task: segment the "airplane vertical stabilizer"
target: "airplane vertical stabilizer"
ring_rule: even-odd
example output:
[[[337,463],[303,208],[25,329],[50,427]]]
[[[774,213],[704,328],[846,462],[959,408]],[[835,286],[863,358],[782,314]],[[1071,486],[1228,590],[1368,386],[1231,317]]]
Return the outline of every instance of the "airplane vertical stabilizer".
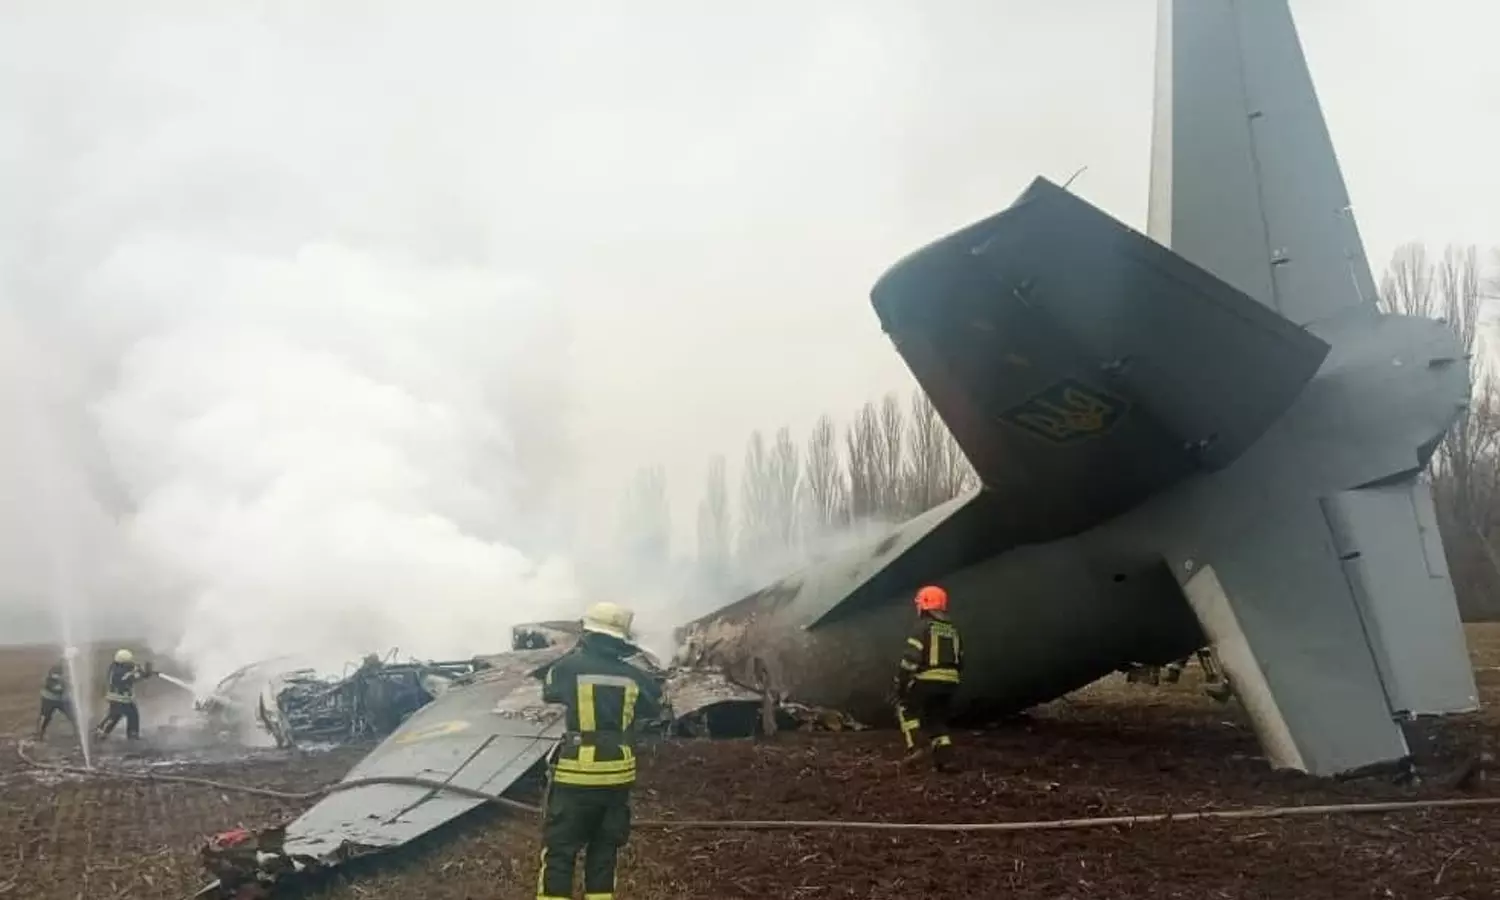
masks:
[[[1322,321],[1352,307],[1373,305],[1378,296],[1334,150],[1286,0],[1161,0],[1148,234],[1301,326]]]
[[[1219,650],[1274,764],[1332,775],[1408,754],[1396,718],[1474,709],[1477,694],[1423,468],[1464,405],[1470,389],[1461,350],[1448,326],[1429,320],[1376,314],[1376,293],[1344,184],[1286,0],[1161,0],[1149,232],[1153,237],[1329,343],[1333,349],[1298,400],[1230,472],[1202,490],[1203,506],[1184,521],[1176,540],[1195,549],[1175,557],[1175,569],[1200,623]]]

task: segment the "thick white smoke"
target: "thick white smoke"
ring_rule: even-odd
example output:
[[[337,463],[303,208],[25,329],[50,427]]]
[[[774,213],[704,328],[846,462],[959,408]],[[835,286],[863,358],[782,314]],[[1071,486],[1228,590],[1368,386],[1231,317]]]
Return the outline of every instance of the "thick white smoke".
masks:
[[[1149,3],[841,0],[730,5],[679,0],[558,4],[355,0],[182,3],[175,0],[8,0],[0,4],[0,383],[0,420],[37,441],[0,440],[0,641],[56,638],[59,608],[97,637],[147,636],[209,677],[261,655],[313,649],[328,661],[393,644],[419,655],[494,650],[516,620],[577,615],[581,593],[634,603],[655,644],[684,609],[695,614],[745,585],[698,584],[676,564],[657,578],[621,577],[610,559],[620,490],[641,464],[666,466],[678,552],[692,545],[693,512],[709,455],[728,452],[732,494],[743,440],[753,429],[807,428],[909,382],[866,302],[870,283],[896,258],[938,235],[1003,207],[1039,172],[1060,181],[1087,162],[1074,189],[1129,221],[1141,220],[1148,172],[1154,20]],[[1309,2],[1297,8],[1322,85],[1351,71],[1361,90],[1324,96],[1373,254],[1427,229],[1411,206],[1360,195],[1360,174],[1413,168],[1378,154],[1416,145],[1387,141],[1389,92],[1366,89],[1372,32],[1351,36],[1347,10]],[[1474,194],[1475,165],[1435,166],[1463,182],[1453,191],[1419,183],[1429,205]],[[1490,80],[1454,71],[1432,76],[1457,109]],[[1473,149],[1487,140],[1453,140],[1456,115],[1407,130]],[[1350,102],[1378,98],[1361,135]],[[767,580],[804,560],[765,560]],[[1495,55],[1447,53],[1466,65]],[[1403,70],[1403,90],[1425,91]]]
[[[662,462],[670,472],[679,547],[691,543],[691,512],[708,456],[738,450],[750,430],[788,424],[801,433],[822,412],[851,410],[907,378],[865,301],[871,280],[904,251],[1009,201],[1038,170],[1063,178],[1081,162],[1077,148],[1045,145],[1058,109],[1114,147],[1127,120],[1143,139],[1121,170],[1143,179],[1149,96],[1094,126],[1069,98],[1035,90],[1061,63],[1007,63],[1026,77],[990,77],[994,61],[1029,51],[1044,26],[1017,17],[1038,4],[970,2],[933,15],[908,3],[854,0],[736,9],[698,3],[548,5],[378,2],[200,4],[18,0],[0,5],[0,296],[25,323],[31,355],[68,373],[56,437],[103,533],[78,562],[92,619],[106,610],[209,678],[264,654],[315,650],[328,662],[391,645],[421,655],[494,650],[513,621],[576,615],[582,598],[571,574],[599,563],[577,532],[614,519],[620,488],[639,464]],[[653,631],[672,620],[678,581],[655,593],[613,578],[588,579],[588,596],[636,602]],[[1110,27],[1085,52],[1068,11],[1052,14],[1051,36],[1083,55],[1125,53]],[[0,570],[0,626],[35,608],[31,591]],[[0,512],[0,543],[32,527],[26,510]],[[1098,154],[1088,156],[1095,185],[1111,167]],[[1085,95],[1095,79],[1055,85]],[[1149,52],[1139,50],[1140,85],[1149,77]]]
[[[134,505],[125,530],[133,548],[173,578],[188,599],[177,653],[205,677],[275,653],[314,654],[325,665],[394,644],[423,656],[449,656],[506,646],[509,625],[535,614],[568,614],[577,601],[569,572],[560,562],[532,559],[515,547],[524,512],[515,507],[521,470],[504,396],[532,376],[521,363],[544,315],[531,288],[479,271],[406,265],[340,246],[307,246],[290,258],[255,258],[181,239],[161,239],[121,248],[105,274],[111,284],[177,309],[172,323],[131,344],[119,364],[118,379],[96,406],[101,436]],[[169,260],[193,261],[202,278],[158,278]]]
[[[16,506],[61,521],[60,534],[39,535],[36,547],[79,544],[80,502],[55,488],[83,483],[79,496],[107,527],[63,567],[91,578],[31,579],[32,591],[74,620],[109,621],[107,636],[146,634],[207,683],[248,662],[280,653],[334,668],[353,655],[395,647],[420,657],[468,654],[507,647],[509,625],[532,618],[576,615],[581,601],[564,555],[551,486],[566,472],[568,335],[563,309],[486,230],[487,181],[447,171],[475,161],[437,132],[393,136],[389,127],[416,125],[424,96],[380,94],[321,68],[315,31],[228,17],[219,20],[126,22],[109,38],[42,17],[32,37],[59,41],[99,78],[85,82],[18,42],[9,63],[34,81],[5,80],[25,128],[4,135],[0,156],[37,178],[20,180],[5,226],[4,285],[15,306],[15,367],[35,382],[37,360],[48,360],[78,382],[72,393],[24,391],[30,406],[57,405],[84,428],[65,435],[56,417],[27,419],[27,433],[86,453],[31,452],[51,466],[31,478],[52,489]],[[7,578],[5,606],[29,608],[17,578]],[[467,180],[478,197],[454,192]]]

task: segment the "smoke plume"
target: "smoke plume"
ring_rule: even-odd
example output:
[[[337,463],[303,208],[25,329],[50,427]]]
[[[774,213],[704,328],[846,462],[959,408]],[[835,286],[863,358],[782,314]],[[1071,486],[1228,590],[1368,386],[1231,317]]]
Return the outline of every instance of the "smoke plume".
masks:
[[[30,422],[52,447],[6,463],[5,495],[30,498],[1,513],[0,611],[7,639],[43,634],[27,619],[68,607],[100,637],[144,635],[206,680],[265,654],[313,652],[330,662],[393,645],[418,656],[495,650],[516,621],[575,616],[587,598],[631,600],[632,584],[584,574],[606,569],[619,491],[636,467],[661,462],[669,474],[678,548],[691,545],[692,510],[708,456],[737,449],[751,430],[785,423],[801,434],[824,411],[850,409],[908,379],[865,301],[871,280],[905,251],[1009,201],[1037,171],[1061,178],[1081,164],[1072,131],[1094,129],[1098,147],[1127,147],[1117,197],[1143,197],[1150,17],[1139,15],[1132,47],[1111,26],[1077,32],[1073,13],[972,1],[942,12],[881,0],[734,9],[670,0],[650,6],[349,3],[176,4],[15,0],[0,10],[0,322],[24,353],[0,361],[24,388]],[[1014,61],[1026,78],[989,77],[987,66],[1029,51],[1047,31],[1075,56],[1045,65],[1070,68],[1087,55],[1115,86],[1135,56],[1139,106],[1114,103],[1100,120],[1074,113],[1096,80],[1068,79],[1037,92],[1052,68]],[[641,600],[644,618],[669,622],[685,588],[670,586]],[[63,547],[73,578],[34,564],[36,542]],[[1068,147],[1047,145],[1054,110],[1069,110]],[[1084,190],[1109,183],[1110,157],[1094,152]],[[43,471],[62,488],[41,498],[28,484]],[[35,527],[48,503],[52,533]]]

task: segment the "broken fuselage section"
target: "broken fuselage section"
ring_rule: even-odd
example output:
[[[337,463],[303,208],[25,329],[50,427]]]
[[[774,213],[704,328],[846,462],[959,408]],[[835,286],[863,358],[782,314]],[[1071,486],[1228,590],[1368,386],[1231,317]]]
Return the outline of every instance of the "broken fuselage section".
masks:
[[[410,715],[447,691],[455,682],[487,667],[481,659],[433,662],[393,662],[370,654],[340,677],[321,676],[314,669],[291,667],[289,658],[272,659],[241,668],[222,680],[208,697],[198,702],[198,709],[215,732],[233,734],[241,743],[262,743],[266,737],[279,748],[318,743],[341,743],[389,735]]]

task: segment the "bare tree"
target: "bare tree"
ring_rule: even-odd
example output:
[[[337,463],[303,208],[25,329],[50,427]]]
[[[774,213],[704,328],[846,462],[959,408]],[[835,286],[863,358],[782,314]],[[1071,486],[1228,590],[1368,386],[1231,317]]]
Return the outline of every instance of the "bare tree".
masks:
[[[783,426],[777,433],[771,449],[768,464],[769,498],[771,506],[770,538],[778,547],[789,548],[796,546],[798,542],[798,511],[797,507],[800,476],[800,458],[789,428]]]
[[[831,416],[825,414],[815,423],[807,442],[804,466],[803,508],[808,530],[815,534],[827,534],[847,524],[849,512],[849,486],[838,455],[836,427]]]
[[[1480,322],[1484,295],[1477,251],[1471,247],[1447,247],[1440,261],[1434,264],[1421,244],[1407,244],[1398,250],[1382,283],[1382,307],[1391,312],[1442,319],[1452,329],[1469,368],[1472,389],[1470,406],[1444,437],[1430,465],[1434,496],[1461,606],[1468,617],[1490,616],[1500,612],[1492,600],[1500,590],[1500,567],[1494,547],[1500,479],[1500,400],[1494,371],[1479,350]]]
[[[669,561],[671,532],[670,511],[666,490],[665,472],[663,466],[656,465],[639,469],[627,490],[619,525],[620,543],[632,567],[664,571]]]
[[[918,388],[910,399],[905,456],[906,515],[914,516],[954,498],[978,486],[978,478],[958,443],[941,419],[928,396]]]
[[[947,469],[946,455],[949,449],[946,429],[927,395],[919,389],[913,392],[910,403],[906,460],[906,506],[909,514],[915,515],[932,508],[951,498],[953,494],[946,492],[944,481]]]
[[[760,557],[773,546],[775,533],[774,492],[769,454],[763,434],[756,430],[748,440],[741,477],[740,529],[738,552],[743,560],[753,560]]]
[[[956,497],[968,491],[979,488],[981,484],[979,477],[955,437],[945,429],[944,434],[944,441],[946,448],[944,455],[945,466],[944,470],[943,487],[944,494],[949,497]]]
[[[1477,524],[1478,503],[1488,500],[1475,495],[1474,467],[1481,457],[1493,449],[1493,423],[1487,420],[1484,409],[1474,409],[1475,401],[1482,407],[1489,387],[1488,368],[1481,357],[1474,353],[1483,296],[1476,249],[1449,246],[1437,268],[1437,308],[1458,339],[1460,350],[1467,357],[1472,387],[1471,409],[1445,435],[1438,462],[1452,481],[1454,508],[1467,523]]]
[[[879,457],[882,449],[878,411],[872,402],[867,402],[859,411],[846,431],[848,480],[850,489],[850,515],[853,522],[861,522],[875,518],[880,513],[880,476],[883,466]]]
[[[712,584],[724,584],[730,576],[732,523],[727,487],[726,460],[721,453],[710,460],[703,495],[698,508],[697,533],[699,568]]]
[[[1380,306],[1388,312],[1418,317],[1433,318],[1437,316],[1438,303],[1434,294],[1433,267],[1424,244],[1407,242],[1396,250],[1381,285]]]
[[[908,512],[906,500],[908,492],[905,482],[906,470],[904,459],[906,423],[899,399],[894,393],[889,393],[882,399],[878,434],[879,452],[876,457],[878,464],[878,481],[879,512],[888,520],[904,519]]]

